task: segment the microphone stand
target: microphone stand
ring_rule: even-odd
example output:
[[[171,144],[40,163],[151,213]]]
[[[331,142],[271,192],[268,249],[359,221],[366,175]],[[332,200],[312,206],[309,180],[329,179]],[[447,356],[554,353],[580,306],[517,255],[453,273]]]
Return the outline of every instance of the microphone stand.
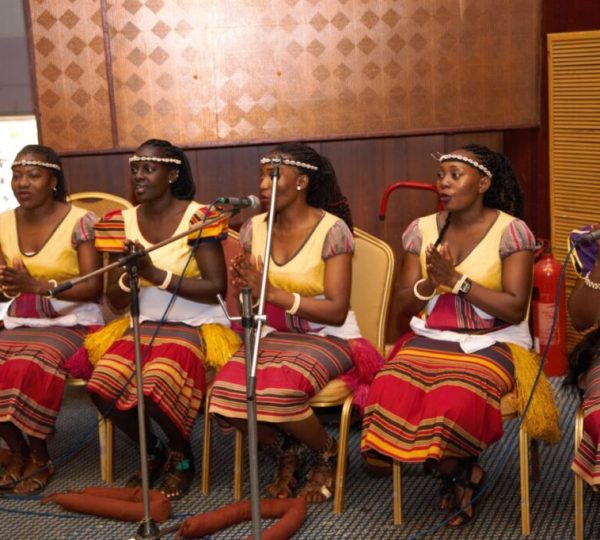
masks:
[[[108,265],[80,277],[59,284],[50,291],[50,296],[54,297],[61,292],[69,289],[80,282],[119,266],[125,266],[128,274],[130,290],[130,312],[132,321],[136,378],[136,392],[138,403],[138,430],[140,450],[140,464],[142,487],[143,517],[134,539],[158,539],[171,530],[161,531],[150,515],[149,484],[149,477],[147,459],[146,434],[146,419],[143,389],[143,378],[141,362],[141,341],[139,327],[139,292],[137,259],[161,247],[214,223],[222,218],[225,213],[229,219],[238,212],[240,208],[234,208],[215,217],[199,223],[183,232],[168,238],[148,248],[133,252]]]
[[[279,176],[279,167],[282,162],[280,158],[272,158],[271,162],[273,166],[271,173],[272,187],[267,222],[267,234],[264,255],[264,261],[257,314],[252,314],[252,290],[246,286],[242,290],[242,317],[230,317],[222,297],[218,295],[219,301],[228,319],[234,321],[241,321],[243,325],[246,367],[247,398],[248,454],[251,495],[252,536],[253,540],[261,540],[262,536],[260,505],[260,486],[258,472],[258,444],[256,398],[256,374],[262,327],[267,318],[264,312],[271,249],[277,187]]]

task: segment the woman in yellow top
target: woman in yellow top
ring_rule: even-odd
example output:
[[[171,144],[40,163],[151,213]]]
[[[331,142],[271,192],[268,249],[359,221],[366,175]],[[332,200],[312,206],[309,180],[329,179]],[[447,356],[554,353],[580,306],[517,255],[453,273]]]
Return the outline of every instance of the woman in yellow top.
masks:
[[[470,145],[440,157],[437,187],[446,210],[414,221],[403,234],[404,256],[399,299],[407,316],[412,314],[411,327],[413,332],[390,357],[371,385],[366,405],[361,445],[367,461],[383,457],[403,462],[424,462],[426,470],[442,478],[441,510],[460,513],[448,523],[453,526],[465,524],[473,518],[472,497],[482,485],[485,473],[477,462],[479,454],[502,435],[500,400],[514,385],[513,354],[526,354],[531,345],[527,316],[532,283],[534,236],[522,220],[522,195],[513,170],[505,156],[481,146]]]
[[[52,299],[47,293],[59,283],[100,268],[101,260],[93,245],[93,225],[96,219],[92,213],[66,203],[65,183],[60,160],[51,148],[31,144],[19,151],[12,166],[13,173],[11,185],[19,206],[0,215],[0,301],[11,301],[0,332],[0,437],[8,444],[11,455],[10,462],[0,478],[0,487],[22,495],[43,489],[53,472],[46,441],[53,431],[62,400],[66,375],[64,363],[81,345],[88,326],[103,324],[98,302],[103,284],[99,277],[83,281]]]
[[[159,489],[169,498],[178,498],[189,490],[194,470],[190,434],[201,404],[206,385],[206,363],[212,335],[230,333],[228,322],[215,296],[226,291],[226,270],[221,243],[227,234],[227,220],[222,218],[191,237],[185,236],[149,253],[137,261],[140,280],[140,328],[143,369],[143,390],[148,416],[161,427],[168,439],[169,451],[148,425],[147,434],[149,478],[153,483],[164,471],[164,478]],[[96,248],[111,253],[112,261],[136,248],[146,248],[185,231],[197,223],[215,217],[208,207],[193,201],[195,187],[188,160],[181,149],[166,141],[152,139],[144,142],[130,159],[131,182],[138,205],[133,208],[108,214],[96,226]],[[135,384],[133,331],[129,329],[122,337],[110,345],[96,365],[87,386],[100,412],[110,411],[109,418],[138,446],[137,394]],[[125,269],[117,268],[109,274],[107,297],[116,309],[126,308],[130,303],[129,284]],[[140,485],[142,475],[138,472],[129,481],[130,486]],[[207,324],[215,331],[209,336],[206,331]]]
[[[304,144],[288,143],[278,147],[262,160],[260,190],[264,205],[270,204],[272,159],[276,157],[284,160],[280,168],[266,297],[267,335],[261,339],[256,378],[256,393],[259,447],[278,462],[277,475],[267,490],[272,497],[289,497],[297,486],[304,458],[311,458],[312,468],[306,484],[300,491],[311,503],[325,500],[333,488],[334,470],[337,442],[324,429],[310,407],[309,400],[331,380],[351,370],[361,354],[376,353],[361,336],[354,314],[350,309],[351,264],[354,245],[349,207],[339,188],[334,171],[329,160]],[[242,347],[217,375],[211,395],[210,412],[243,432],[247,430],[245,351]],[[245,253],[232,261],[233,283],[235,287],[250,286],[256,299],[259,294],[262,267],[258,261],[264,254],[267,229],[266,214],[259,214],[244,224],[240,239]]]

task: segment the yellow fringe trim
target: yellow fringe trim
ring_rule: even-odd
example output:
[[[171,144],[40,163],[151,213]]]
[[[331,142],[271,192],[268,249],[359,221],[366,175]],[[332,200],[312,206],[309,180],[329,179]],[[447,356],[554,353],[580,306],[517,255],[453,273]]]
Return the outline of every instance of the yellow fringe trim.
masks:
[[[90,363],[95,366],[106,351],[114,342],[123,336],[130,326],[130,316],[115,319],[110,322],[100,330],[87,335],[84,340],[84,346],[87,350]]]
[[[200,332],[206,347],[206,364],[218,370],[224,365],[241,346],[242,342],[239,336],[230,329],[225,327],[220,324],[205,324],[200,327]]]
[[[205,324],[200,327],[199,331],[206,347],[206,364],[218,370],[223,366],[242,345],[240,337],[233,331],[219,324]],[[113,343],[124,335],[130,326],[130,317],[122,317],[112,321],[98,331],[87,335],[84,341],[90,363],[95,366],[99,360]]]
[[[526,431],[531,438],[539,439],[551,444],[559,442],[561,436],[559,424],[559,413],[554,398],[552,388],[546,376],[542,373],[539,379],[525,419],[523,425]],[[508,343],[514,363],[517,389],[517,408],[520,415],[525,408],[536,376],[539,369],[539,359],[536,354],[517,345]]]

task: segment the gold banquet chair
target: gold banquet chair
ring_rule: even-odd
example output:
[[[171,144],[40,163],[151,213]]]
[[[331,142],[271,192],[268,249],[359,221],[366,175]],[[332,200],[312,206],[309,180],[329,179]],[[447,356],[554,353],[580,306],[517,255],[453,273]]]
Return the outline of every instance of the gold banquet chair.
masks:
[[[581,476],[573,472],[574,482],[574,510],[575,532],[575,540],[583,540],[584,536],[584,490],[585,484]],[[583,409],[580,405],[578,409],[575,420],[574,433],[574,440],[575,452],[576,452],[583,437],[584,419]]]
[[[100,218],[105,214],[112,211],[129,208],[133,206],[129,201],[121,197],[107,193],[101,192],[89,192],[83,192],[75,193],[68,196],[67,201],[74,205],[93,212]],[[99,414],[100,471],[102,480],[108,483],[113,483],[113,457],[114,453],[113,442],[113,427],[112,423],[108,418],[104,419]],[[71,386],[83,386],[87,383],[83,379],[68,378],[67,383]],[[106,263],[109,257],[105,253],[104,262]],[[103,310],[106,318],[107,311]]]
[[[530,511],[529,460],[529,445],[531,441],[532,478],[535,483],[539,480],[539,459],[538,440],[530,439],[522,423],[520,427],[518,436],[519,442],[520,497],[521,503],[521,529],[523,538],[530,535]],[[393,460],[393,507],[394,525],[402,524],[402,498],[401,461]],[[500,408],[503,421],[518,419],[519,415],[517,406],[518,400],[516,389],[501,398]]]
[[[350,303],[356,315],[362,336],[369,340],[382,354],[385,346],[385,331],[395,263],[394,255],[391,249],[386,243],[355,227],[354,232],[356,246],[352,264],[352,282]],[[311,407],[316,408],[341,406],[339,442],[335,480],[334,513],[341,513],[343,508],[343,500],[348,444],[348,440],[353,393],[339,378],[327,384],[319,393],[310,400]],[[241,432],[236,431],[235,438],[234,481],[233,496],[236,501],[242,497],[244,439]],[[205,424],[202,488],[202,493],[207,495],[209,488],[210,438],[211,419],[207,416]]]

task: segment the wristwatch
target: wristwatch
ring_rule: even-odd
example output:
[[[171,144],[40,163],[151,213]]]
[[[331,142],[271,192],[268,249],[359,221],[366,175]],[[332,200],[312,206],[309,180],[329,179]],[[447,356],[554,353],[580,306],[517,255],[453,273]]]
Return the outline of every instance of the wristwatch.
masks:
[[[465,277],[459,287],[457,292],[458,296],[463,297],[469,292],[472,286],[472,281],[469,277]]]

